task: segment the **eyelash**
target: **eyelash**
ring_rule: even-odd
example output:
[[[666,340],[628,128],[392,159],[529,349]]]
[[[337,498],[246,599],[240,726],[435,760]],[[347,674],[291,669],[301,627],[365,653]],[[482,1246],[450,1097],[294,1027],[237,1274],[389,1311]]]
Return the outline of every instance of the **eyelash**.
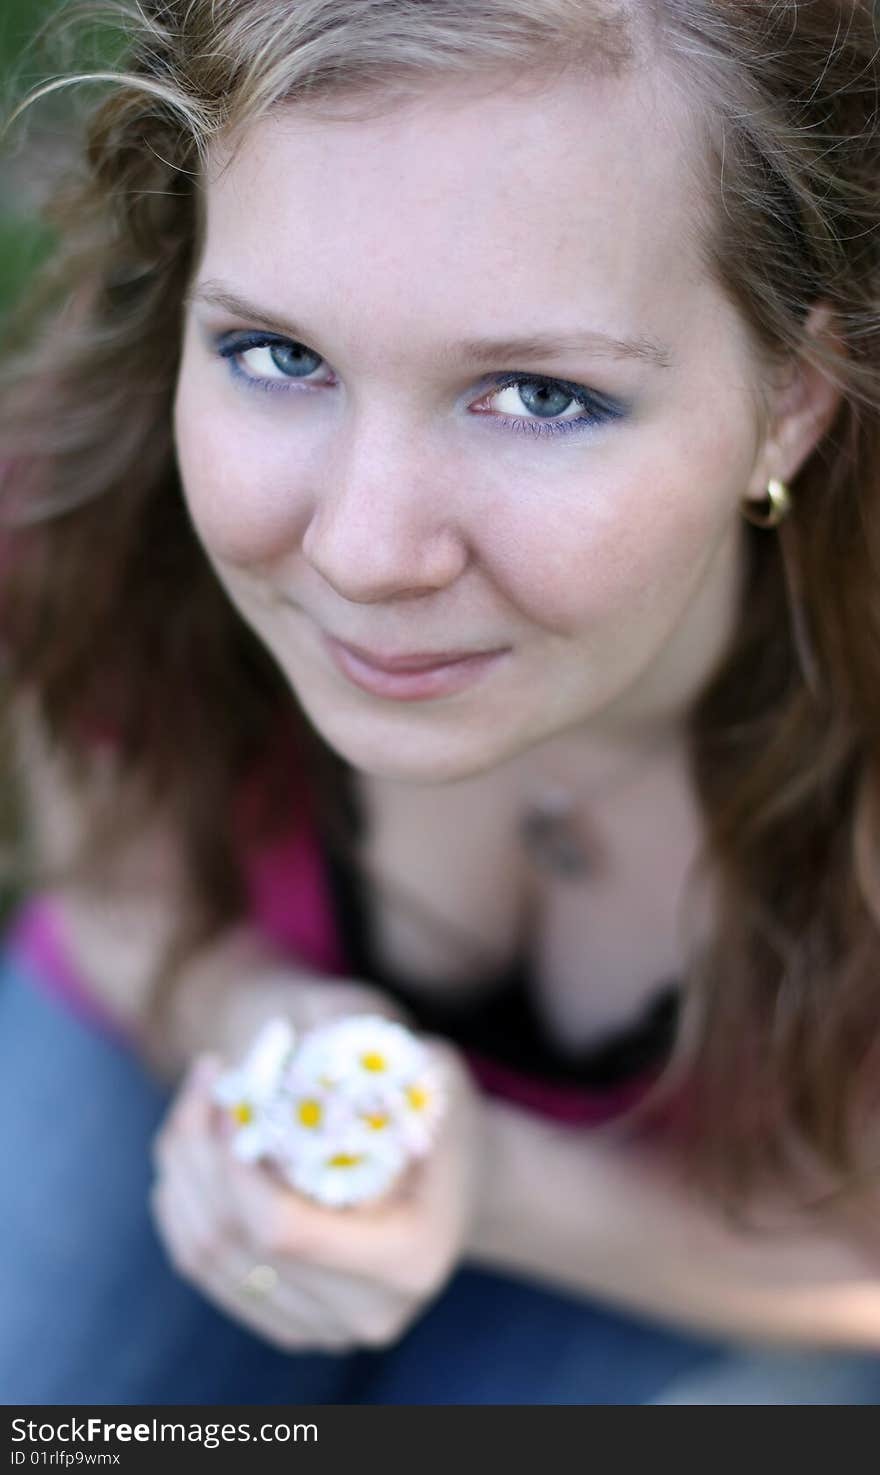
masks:
[[[488,393],[498,393],[507,388],[526,384],[561,390],[584,409],[584,415],[558,422],[491,416],[500,422],[501,427],[520,433],[543,436],[555,436],[573,431],[584,431],[622,418],[624,410],[614,403],[603,399],[582,385],[543,375],[512,373],[499,376]],[[245,372],[238,361],[245,352],[256,348],[280,346],[307,347],[272,334],[251,333],[221,336],[216,343],[216,353],[227,362],[234,380],[243,387],[264,392],[288,392],[297,381],[292,375],[289,382],[263,379]]]

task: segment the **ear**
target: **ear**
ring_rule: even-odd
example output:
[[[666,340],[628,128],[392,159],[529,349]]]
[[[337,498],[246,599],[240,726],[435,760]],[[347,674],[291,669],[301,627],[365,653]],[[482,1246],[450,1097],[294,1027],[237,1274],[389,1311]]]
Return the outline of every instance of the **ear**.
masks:
[[[801,353],[790,365],[782,380],[771,392],[767,425],[764,438],[747,495],[758,502],[765,500],[768,481],[776,477],[789,485],[833,423],[842,400],[842,391],[833,383],[833,368],[824,369],[810,362]],[[845,350],[839,337],[835,332],[832,309],[824,302],[813,304],[803,327],[806,339],[823,344],[836,358],[844,357]]]

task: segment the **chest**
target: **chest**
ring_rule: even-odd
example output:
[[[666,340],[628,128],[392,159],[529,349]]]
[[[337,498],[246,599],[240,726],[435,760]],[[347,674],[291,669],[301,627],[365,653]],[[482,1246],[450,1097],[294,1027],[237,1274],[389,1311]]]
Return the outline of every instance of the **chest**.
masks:
[[[586,1047],[633,1021],[654,994],[660,981],[681,972],[686,958],[683,913],[686,884],[702,831],[695,801],[682,769],[669,767],[615,797],[591,806],[589,818],[579,813],[575,827],[593,859],[586,875],[572,879],[544,872],[530,861],[518,836],[524,808],[522,784],[505,775],[430,791],[357,778],[367,823],[363,854],[374,951],[380,967],[410,988],[475,995],[486,990],[520,957],[527,961],[536,1007],[550,1039],[564,1048]]]

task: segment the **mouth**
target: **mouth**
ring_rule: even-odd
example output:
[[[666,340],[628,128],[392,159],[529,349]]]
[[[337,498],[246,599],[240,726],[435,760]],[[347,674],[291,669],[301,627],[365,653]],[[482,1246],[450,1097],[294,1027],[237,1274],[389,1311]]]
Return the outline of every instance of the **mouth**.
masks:
[[[394,700],[415,701],[451,695],[473,684],[485,675],[509,653],[510,648],[473,652],[408,653],[391,657],[361,654],[362,648],[351,646],[323,633],[323,643],[335,666],[351,683],[372,695]]]
[[[376,669],[390,674],[420,672],[501,653],[500,649],[427,651],[395,654],[383,654],[374,652],[349,642],[344,642],[328,635],[328,640],[357,657],[359,661]]]

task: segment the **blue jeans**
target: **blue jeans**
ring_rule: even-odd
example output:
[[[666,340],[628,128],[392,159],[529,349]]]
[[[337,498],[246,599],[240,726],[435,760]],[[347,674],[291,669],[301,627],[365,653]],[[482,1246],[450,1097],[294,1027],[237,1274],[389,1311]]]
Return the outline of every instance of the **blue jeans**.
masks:
[[[880,1357],[756,1352],[699,1339],[511,1278],[465,1267],[403,1339],[391,1349],[345,1354],[282,1354],[214,1308],[169,1267],[148,1213],[149,1144],[168,1106],[168,1094],[147,1075],[136,1058],[39,991],[20,964],[0,955],[0,1404],[413,1404],[880,1403]]]

